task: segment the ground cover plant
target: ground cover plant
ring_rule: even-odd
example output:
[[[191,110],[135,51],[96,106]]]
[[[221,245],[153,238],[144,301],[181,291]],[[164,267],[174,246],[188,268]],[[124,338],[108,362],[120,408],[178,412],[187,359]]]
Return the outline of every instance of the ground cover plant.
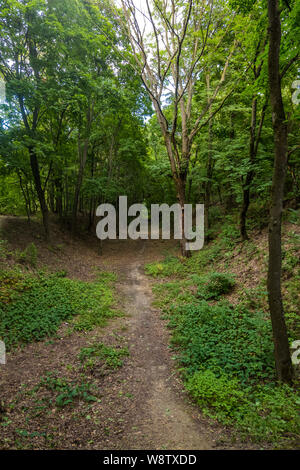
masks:
[[[273,446],[281,448],[297,445],[300,426],[299,410],[300,396],[296,378],[294,386],[277,385],[273,352],[272,329],[267,307],[267,293],[264,280],[260,279],[257,287],[246,290],[239,287],[239,283],[230,271],[216,272],[210,271],[205,256],[209,259],[216,251],[216,247],[227,245],[226,241],[216,240],[190,260],[168,259],[163,262],[149,264],[145,269],[148,274],[159,280],[154,284],[155,305],[159,306],[171,332],[171,345],[186,388],[195,401],[206,414],[225,424],[234,426],[245,440],[250,437],[254,442],[270,442]],[[290,342],[297,337],[299,325],[296,319],[296,309],[300,306],[294,283],[299,279],[299,260],[292,256],[297,248],[293,247],[284,264],[291,274],[285,278],[287,320]],[[228,267],[225,249],[216,261],[222,269]],[[242,257],[247,257],[249,253],[248,245],[241,247],[237,243],[232,245],[233,250],[242,250]],[[255,250],[254,257],[256,263],[261,263],[264,258],[259,250]],[[290,234],[286,239],[286,246],[294,245],[296,237]],[[177,266],[183,263],[185,269],[179,270]],[[228,300],[232,296],[233,303]]]
[[[40,340],[55,335],[62,322],[70,322],[71,328],[78,331],[91,330],[96,327],[105,325],[107,319],[112,317],[117,313],[112,310],[113,300],[113,292],[112,285],[115,278],[112,273],[102,273],[95,282],[85,282],[67,278],[64,273],[51,274],[44,272],[40,272],[33,274],[27,274],[17,268],[10,270],[4,270],[0,272],[1,285],[0,292],[1,299],[0,314],[0,336],[6,344],[8,350],[16,346]]]

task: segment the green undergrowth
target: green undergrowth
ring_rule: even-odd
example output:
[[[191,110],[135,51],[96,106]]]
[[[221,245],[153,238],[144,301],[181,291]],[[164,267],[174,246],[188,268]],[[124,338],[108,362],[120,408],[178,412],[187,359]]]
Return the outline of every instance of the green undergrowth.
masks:
[[[111,273],[99,273],[96,282],[85,282],[67,278],[64,273],[48,274],[44,272],[40,272],[33,274],[27,273],[16,267],[12,270],[0,270],[0,337],[5,343],[8,350],[18,345],[42,340],[47,337],[55,335],[58,329],[62,323],[68,321],[72,329],[78,331],[91,330],[97,326],[104,326],[108,318],[114,316],[118,313],[113,309],[114,299],[113,285],[115,280],[115,275]]]
[[[159,262],[147,264],[145,267],[146,274],[156,278],[172,277],[181,279],[185,278],[191,274],[201,275],[210,269],[212,264],[222,260],[227,261],[232,257],[233,250],[235,249],[239,240],[239,232],[235,226],[230,224],[223,226],[217,239],[205,246],[202,250],[195,252],[191,258],[186,258],[167,255],[163,262]],[[253,244],[249,243],[249,247],[245,248],[246,244],[243,249],[248,249]]]
[[[122,366],[124,357],[129,356],[129,352],[127,347],[123,348],[116,348],[109,346],[107,346],[102,343],[98,343],[93,346],[82,348],[78,357],[82,364],[83,363],[85,368],[94,367],[96,361],[104,361],[107,367],[113,370],[118,368]]]
[[[59,408],[63,408],[67,406],[72,406],[79,401],[83,401],[88,403],[98,401],[97,393],[97,389],[96,385],[88,382],[80,381],[82,382],[73,381],[63,377],[59,377],[55,372],[50,372],[41,378],[39,383],[32,391],[33,395],[41,391],[46,391],[50,392],[50,396],[49,396],[43,400],[43,404],[53,405]]]
[[[197,290],[196,297],[200,299],[209,300],[218,300],[221,296],[229,293],[234,289],[235,283],[234,276],[230,275],[231,274],[213,272],[205,276],[192,275],[191,280],[196,284]]]
[[[171,331],[171,345],[186,388],[205,414],[224,424],[233,426],[241,438],[248,439],[265,444],[269,443],[275,448],[296,447],[300,429],[299,405],[300,396],[296,386],[277,385],[275,372],[271,323],[267,306],[267,295],[265,282],[260,282],[255,289],[243,289],[243,293],[238,290],[235,277],[230,273],[210,272],[211,264],[206,258],[211,259],[218,253],[216,260],[222,261],[227,252],[222,248],[222,252],[218,251],[223,244],[218,240],[199,253],[187,260],[168,258],[163,262],[149,265],[145,268],[147,273],[159,279],[153,289],[155,294],[155,303],[161,310]],[[291,255],[285,254],[286,264],[289,274],[284,280],[286,314],[290,340],[298,339],[297,334],[297,313],[299,309],[296,292],[299,287],[299,265],[293,260]],[[234,306],[225,297],[235,289],[239,300]],[[246,250],[256,253],[250,243],[240,249],[246,257]],[[228,246],[226,241],[223,246]]]

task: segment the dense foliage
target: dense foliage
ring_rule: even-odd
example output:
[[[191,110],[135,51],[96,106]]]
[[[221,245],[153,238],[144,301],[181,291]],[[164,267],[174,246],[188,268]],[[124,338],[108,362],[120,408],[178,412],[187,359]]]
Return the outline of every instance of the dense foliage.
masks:
[[[263,247],[258,248],[252,241],[242,246],[237,242],[226,241],[226,233],[222,232],[217,239],[191,259],[186,260],[168,256],[164,262],[147,265],[146,272],[158,280],[154,288],[156,299],[156,305],[160,307],[172,333],[171,342],[174,355],[188,391],[206,414],[217,419],[222,423],[234,425],[241,435],[245,437],[251,436],[254,441],[269,441],[280,447],[288,447],[296,443],[300,425],[298,411],[300,399],[296,381],[291,387],[276,384],[276,373],[273,352],[272,331],[270,317],[267,306],[267,292],[263,277],[255,288],[245,289],[238,279],[235,281],[231,271],[240,258],[242,263],[251,256],[254,261],[263,265],[266,256]],[[284,263],[284,277],[285,307],[290,343],[299,336],[299,296],[295,290],[295,283],[299,283],[300,275],[298,253],[299,243],[297,234],[291,229],[285,236],[284,253],[289,252]],[[218,267],[223,271],[211,271],[211,261]],[[299,226],[299,214],[297,220],[293,214],[294,227]],[[234,226],[228,222],[226,232],[230,232]],[[225,298],[234,294],[233,300]]]
[[[40,273],[36,276],[25,275],[21,270],[10,271],[0,271],[1,284],[0,293],[2,303],[0,307],[0,336],[5,342],[8,349],[18,345],[40,340],[55,334],[62,323],[68,321],[73,329],[78,331],[85,330],[90,330],[99,325],[104,325],[106,319],[114,315],[114,311],[110,308],[113,303],[113,294],[110,287],[113,277],[108,274],[102,275],[97,283],[89,283],[72,280],[59,273],[54,275]]]
[[[128,42],[108,3],[104,0],[97,4],[81,1],[24,1],[6,0],[1,2],[1,54],[0,71],[6,83],[6,101],[0,105],[0,209],[2,213],[35,215],[42,203],[42,211],[50,210],[75,226],[78,215],[85,215],[87,227],[91,229],[95,221],[95,209],[100,202],[116,203],[119,194],[126,194],[132,202],[173,203],[176,194],[164,141],[157,119],[152,110],[137,73],[132,69]],[[252,2],[236,14],[232,34],[224,39],[223,49],[219,49],[223,29],[212,39],[211,48],[204,52],[205,70],[199,72],[192,103],[192,113],[196,115],[219,82],[216,70],[223,66],[222,57],[234,42],[234,50],[221,93],[214,106],[222,105],[217,113],[212,109],[213,118],[203,125],[192,146],[186,189],[187,202],[205,202],[213,221],[215,206],[221,204],[243,208],[245,192],[250,191],[250,210],[263,210],[270,191],[273,162],[272,126],[267,87],[267,21],[266,12],[261,2]],[[291,12],[285,11],[283,16],[284,28],[282,40],[282,82],[284,102],[289,122],[289,157],[285,196],[287,202],[299,200],[300,175],[298,142],[299,110],[294,99],[294,83],[297,78],[294,58],[297,51],[296,41],[299,36],[299,4],[291,1]],[[225,29],[236,3],[226,7],[220,1]],[[171,119],[174,105],[169,94],[164,103],[166,116]],[[32,160],[34,154],[37,159],[40,187]],[[214,21],[219,21],[220,10],[216,9]],[[227,92],[229,97],[221,104]]]

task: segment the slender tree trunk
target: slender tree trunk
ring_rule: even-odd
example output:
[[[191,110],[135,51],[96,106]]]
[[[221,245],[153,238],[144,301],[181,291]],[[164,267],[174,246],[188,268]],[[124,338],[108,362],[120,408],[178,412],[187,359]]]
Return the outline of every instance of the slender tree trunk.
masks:
[[[263,126],[267,107],[269,99],[267,94],[266,100],[261,111],[260,121],[258,126],[258,130],[256,130],[257,124],[257,98],[253,96],[252,105],[252,114],[250,132],[250,143],[249,152],[251,168],[247,173],[245,181],[243,185],[243,203],[240,215],[240,231],[243,242],[244,241],[249,239],[247,232],[246,225],[247,215],[250,203],[251,185],[255,175],[255,172],[253,167],[255,163],[257,155]]]
[[[219,200],[220,205],[223,205],[223,200],[222,196],[221,187],[219,183],[217,187]]]
[[[254,175],[252,167],[247,173],[243,190],[243,203],[240,215],[240,231],[243,242],[244,241],[249,239],[247,232],[246,225],[246,219],[249,206],[250,202],[250,188]],[[253,97],[252,102],[252,113],[250,131],[250,147],[249,151],[250,161],[251,167],[254,163],[255,159],[256,130],[257,114],[257,98]]]
[[[76,230],[78,209],[80,193],[82,184],[84,171],[87,158],[88,148],[88,140],[86,140],[84,144],[84,148],[82,149],[79,141],[78,145],[78,149],[80,160],[80,164],[79,171],[77,176],[77,180],[75,188],[75,192],[74,196],[72,216],[72,233],[74,234]]]
[[[280,15],[278,5],[278,0],[268,0],[269,34],[270,32],[269,59],[268,63],[270,95],[271,103],[274,134],[274,142],[275,152],[272,191],[272,200],[270,213],[269,234],[269,257],[268,280],[268,289],[269,305],[272,323],[274,344],[275,360],[278,380],[283,382],[290,383],[293,377],[293,369],[290,354],[288,338],[283,309],[281,289],[281,267],[282,262],[281,243],[281,226],[282,210],[284,191],[284,185],[286,173],[288,144],[287,143],[287,128],[281,90],[280,68],[279,61],[280,56],[281,28]]]
[[[21,190],[24,198],[28,223],[30,223],[30,200],[28,200],[28,193],[26,194],[23,183],[21,174],[19,170],[17,170],[17,172],[19,179]]]
[[[258,103],[257,96],[253,94],[252,99],[252,107],[250,131],[250,137],[249,154],[251,167],[246,176],[245,181],[243,181],[243,203],[240,214],[240,231],[242,240],[244,241],[249,239],[247,232],[246,225],[247,214],[250,203],[251,186],[254,176],[254,165],[256,158],[260,141],[261,133],[264,121],[266,109],[268,104],[268,95],[262,110],[259,125],[257,131],[257,107]],[[253,73],[254,71],[254,80],[258,79],[261,73],[263,64],[263,59],[260,63],[258,60],[261,47],[261,38],[258,42],[255,55]],[[263,49],[264,51],[267,44],[267,36],[263,44]]]
[[[83,179],[84,171],[87,160],[89,145],[89,138],[91,129],[91,125],[93,117],[93,105],[89,104],[86,114],[86,123],[84,143],[82,149],[82,144],[79,135],[78,140],[79,169],[75,190],[73,205],[71,226],[71,230],[74,235],[76,229],[78,208],[81,188]]]
[[[55,197],[55,189],[54,182],[52,182],[50,186],[49,184],[49,202],[50,210],[54,213],[56,212]]]
[[[54,182],[55,184],[55,200],[56,212],[58,213],[60,221],[61,219],[62,221],[63,213],[63,187],[61,177],[57,177]]]
[[[206,181],[205,186],[205,233],[206,231],[205,237],[206,241],[209,241],[210,237],[209,232],[208,232],[210,228],[210,214],[211,194],[211,188],[212,168],[212,162],[210,156],[209,159],[207,169],[207,178],[210,181]]]
[[[246,177],[246,179],[243,191],[243,202],[241,211],[240,216],[240,232],[242,240],[245,241],[249,239],[246,226],[247,214],[250,203],[250,187],[252,180],[252,176],[251,178],[250,173],[248,173]]]
[[[211,190],[213,170],[213,162],[212,141],[213,121],[212,116],[209,121],[208,134],[208,158],[206,171],[205,194],[205,212],[204,210],[205,218],[205,240],[209,241],[210,218],[209,217],[210,206],[211,198]],[[210,99],[210,77],[209,72],[206,76],[207,92],[208,104]],[[211,105],[209,105],[209,113],[211,117]]]
[[[31,203],[31,199],[30,186],[26,180],[25,189],[25,191],[27,196],[28,204],[29,213],[30,215],[34,212],[33,211]]]
[[[87,229],[88,229],[88,232],[91,232],[94,224],[95,218],[95,199],[94,195],[90,198],[89,217],[89,221]],[[92,180],[94,178],[95,162],[95,149],[93,148],[92,152],[91,171],[91,176]]]
[[[191,171],[190,174],[188,181],[187,199],[188,202],[191,203],[191,196],[193,181],[193,174]],[[199,148],[197,148],[196,151],[195,157],[192,163],[192,170],[194,170],[195,169],[198,158]]]
[[[94,199],[92,196],[90,200],[89,215],[89,220],[87,230],[91,233],[93,228],[94,222],[94,218],[95,208]]]
[[[41,182],[39,166],[37,157],[33,149],[31,147],[29,150],[31,167],[34,180],[35,187],[38,197],[42,214],[46,240],[48,241],[50,237],[49,222],[49,213],[48,208],[45,197],[45,193],[42,187]]]
[[[209,123],[209,142],[208,144],[209,148],[209,152],[207,166],[207,180],[205,183],[205,229],[206,233],[205,237],[206,241],[208,241],[210,237],[209,238],[210,220],[209,214],[210,210],[211,196],[211,191],[213,171],[212,145],[212,120],[210,120]]]

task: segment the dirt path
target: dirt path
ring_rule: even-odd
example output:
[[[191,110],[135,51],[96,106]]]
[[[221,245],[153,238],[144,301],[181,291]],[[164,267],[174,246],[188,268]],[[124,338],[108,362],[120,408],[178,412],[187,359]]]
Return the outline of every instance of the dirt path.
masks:
[[[125,278],[120,286],[120,294],[125,300],[124,305],[126,312],[131,316],[126,320],[130,333],[129,340],[130,344],[131,362],[127,370],[131,383],[135,385],[135,399],[132,409],[132,427],[138,431],[124,437],[121,447],[131,449],[197,449],[202,450],[215,448],[215,442],[209,429],[197,418],[195,409],[189,404],[177,381],[172,368],[171,352],[168,348],[168,335],[158,312],[151,307],[152,297],[150,281],[143,273],[143,267],[140,261],[135,261],[128,269]]]

